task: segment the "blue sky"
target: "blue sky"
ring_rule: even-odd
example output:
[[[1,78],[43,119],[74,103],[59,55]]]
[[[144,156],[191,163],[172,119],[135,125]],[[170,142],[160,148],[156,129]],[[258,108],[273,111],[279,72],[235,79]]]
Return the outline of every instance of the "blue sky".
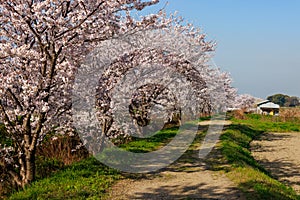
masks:
[[[201,28],[207,35],[209,40],[213,40],[217,42],[217,47],[214,58],[215,63],[224,71],[230,72],[234,81],[233,86],[239,89],[239,93],[247,93],[257,97],[263,98],[276,93],[282,93],[294,96],[300,96],[300,1],[296,0],[253,0],[249,1],[239,0],[169,0],[166,9],[167,13],[176,11],[188,21]],[[148,9],[142,13],[155,12],[165,5],[168,0],[161,0],[159,4]]]

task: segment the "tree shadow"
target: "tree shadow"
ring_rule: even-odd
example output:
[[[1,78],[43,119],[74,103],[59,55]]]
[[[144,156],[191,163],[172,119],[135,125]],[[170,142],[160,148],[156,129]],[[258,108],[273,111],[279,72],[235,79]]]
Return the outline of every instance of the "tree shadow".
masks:
[[[188,186],[183,186],[179,184],[175,185],[165,185],[159,188],[148,188],[148,192],[137,192],[127,198],[130,199],[151,199],[151,200],[155,199],[159,200],[190,199],[208,200],[227,199],[242,199],[239,191],[229,186],[225,187],[226,192],[223,187],[217,187],[208,185],[203,183],[198,183],[200,184],[196,184]]]
[[[297,157],[291,157],[289,152],[294,148],[287,148],[288,143],[283,145],[274,145],[273,141],[281,141],[287,139],[291,140],[294,136],[286,134],[270,133],[264,133],[258,138],[252,142],[251,149],[252,153],[258,153],[256,157],[256,162],[264,168],[270,175],[270,176],[291,187],[299,194],[300,192],[300,167],[299,165],[300,161],[297,160]],[[259,143],[262,141],[268,141],[264,143]],[[278,156],[277,152],[280,153]]]
[[[191,173],[196,172],[200,170],[204,170],[205,163],[201,160],[199,158],[198,153],[199,151],[198,146],[200,146],[202,141],[209,126],[205,125],[206,126],[198,126],[198,130],[199,132],[196,136],[193,142],[193,143],[178,159],[168,166],[153,172],[138,174],[140,173],[126,173],[122,172],[122,175],[126,177],[127,178],[138,180],[150,180],[158,177],[162,177],[161,173],[168,172],[182,172]],[[176,150],[173,151],[176,152]]]
[[[290,138],[292,138],[292,136],[286,134],[286,135],[274,133],[269,133],[270,132],[266,133],[262,133],[258,138],[255,138],[255,140],[260,141],[266,140],[267,141],[274,141]]]
[[[195,199],[241,199],[242,194],[236,187],[228,185],[224,185],[212,186],[211,184],[203,183],[201,180],[192,184],[184,185],[184,183],[173,183],[168,185],[167,182],[165,185],[158,187],[155,185],[152,187],[147,188],[146,192],[141,192],[137,191],[130,195],[127,194],[127,199]],[[205,133],[208,129],[210,125],[203,125],[198,127],[198,131],[202,133],[196,135],[196,137],[193,143],[187,151],[177,160],[169,166],[159,170],[155,172],[144,174],[131,174],[133,173],[123,174],[128,178],[133,179],[136,181],[151,181],[155,182],[155,178],[164,178],[166,174],[174,174],[180,173],[193,175],[202,171],[209,170],[210,167],[206,164],[206,159],[199,159],[199,148],[204,137],[205,137]],[[225,129],[228,126],[224,126]]]
[[[270,171],[275,178],[285,180],[287,181],[284,181],[290,184],[300,184],[300,166],[296,164],[285,159],[277,159],[271,162],[267,160],[262,160],[258,161],[261,165],[265,167],[268,171]],[[284,178],[288,178],[290,177],[298,177],[298,181],[287,180]]]

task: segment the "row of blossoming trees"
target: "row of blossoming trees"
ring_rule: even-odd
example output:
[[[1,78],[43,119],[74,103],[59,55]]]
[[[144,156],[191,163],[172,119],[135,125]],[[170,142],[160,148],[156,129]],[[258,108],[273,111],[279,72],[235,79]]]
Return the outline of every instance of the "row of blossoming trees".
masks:
[[[145,17],[135,18],[131,16],[130,11],[141,10],[158,2],[158,0],[145,1],[135,0],[18,0],[0,0],[0,110],[1,122],[5,125],[7,136],[12,142],[11,146],[1,146],[0,155],[0,166],[2,174],[8,175],[17,186],[23,187],[35,179],[35,159],[37,147],[49,132],[66,133],[73,131],[71,112],[72,85],[77,71],[90,52],[110,39],[153,30],[151,34],[155,36],[155,30],[175,30],[187,36],[190,40],[190,44],[199,47],[198,51],[197,67],[190,64],[191,60],[186,60],[184,56],[167,53],[159,49],[136,50],[129,52],[124,52],[123,56],[115,60],[99,80],[96,104],[100,112],[99,121],[108,137],[111,133],[117,134],[110,115],[110,91],[112,83],[119,80],[130,69],[129,64],[133,65],[155,59],[165,66],[172,66],[195,86],[199,89],[197,94],[201,103],[199,112],[209,113],[214,109],[224,109],[217,106],[224,100],[229,107],[236,97],[236,91],[231,85],[230,75],[217,69],[210,68],[207,63],[209,52],[213,51],[214,43],[205,41],[205,36],[190,25],[185,25],[177,18],[173,16],[167,17],[162,11]],[[160,94],[168,96],[168,92],[159,85],[150,84],[141,87],[139,91],[133,96],[129,111],[137,124],[143,126],[147,125],[149,102],[158,98]],[[172,117],[177,109],[173,102],[169,113]],[[188,53],[183,49],[182,53]]]

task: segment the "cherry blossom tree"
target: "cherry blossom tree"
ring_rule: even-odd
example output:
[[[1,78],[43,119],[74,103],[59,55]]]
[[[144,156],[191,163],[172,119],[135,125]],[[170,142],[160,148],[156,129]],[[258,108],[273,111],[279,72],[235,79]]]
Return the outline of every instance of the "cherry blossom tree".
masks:
[[[256,100],[257,99],[249,94],[240,94],[242,95],[237,95],[235,99],[235,107],[239,108],[245,111],[246,110],[250,108],[254,107],[254,105]]]
[[[211,57],[211,53],[214,49],[214,43],[205,40],[205,36],[200,30],[196,30],[192,27],[188,25],[180,26],[180,22],[175,21],[171,27],[157,31],[146,31],[118,40],[117,50],[111,48],[113,41],[103,45],[94,52],[88,65],[92,70],[87,73],[84,68],[84,73],[91,74],[97,73],[102,70],[103,75],[99,80],[97,92],[98,117],[102,127],[102,137],[98,131],[84,135],[83,137],[90,150],[95,153],[100,152],[101,148],[97,138],[106,137],[114,138],[132,136],[139,132],[139,136],[144,135],[143,129],[150,124],[150,114],[153,116],[159,116],[161,121],[165,123],[175,122],[175,126],[180,124],[181,108],[190,106],[193,110],[190,116],[198,116],[192,120],[196,120],[202,114],[208,115],[222,111],[226,111],[227,104],[232,104],[236,94],[236,90],[231,85],[232,80],[229,74],[221,71],[217,68],[212,68],[208,62]],[[83,76],[80,81],[80,85],[77,91],[84,97],[94,92],[87,89],[93,84],[89,81],[87,76]],[[77,124],[78,128],[86,127],[85,124],[90,124],[93,120],[89,118],[88,106],[84,104],[83,108],[77,109],[87,113],[81,117],[79,112],[78,121],[83,123]],[[100,67],[95,70],[94,67],[102,63],[104,59],[110,59],[110,55],[119,51],[120,57],[112,61],[110,65]],[[121,89],[117,86],[121,80],[123,83]],[[80,131],[87,133],[93,128],[89,126],[88,130]],[[182,102],[178,101],[178,96],[184,97]],[[181,79],[187,79],[186,83],[182,82]],[[123,102],[127,99],[131,100],[128,102]],[[150,132],[155,132],[153,127]],[[184,93],[191,90],[189,94]],[[84,100],[93,102],[93,99],[89,100]],[[162,109],[152,109],[156,107]],[[173,76],[176,74],[180,76]]]
[[[13,141],[13,147],[2,147],[0,153],[0,165],[18,186],[23,187],[35,179],[35,157],[37,144],[42,141],[45,135],[50,131],[65,128],[63,132],[71,132],[69,117],[71,104],[70,95],[74,75],[81,62],[92,49],[103,41],[125,33],[129,34],[138,30],[152,29],[164,26],[170,22],[162,17],[162,13],[134,19],[129,12],[133,10],[141,10],[146,7],[155,4],[158,0],[145,1],[135,0],[25,0],[0,0],[0,108],[1,120],[5,125],[9,136]]]
[[[76,128],[81,134],[84,143],[96,157],[109,166],[128,172],[148,172],[164,166],[174,159],[173,155],[168,155],[171,151],[176,158],[181,152],[182,144],[172,141],[161,149],[144,154],[135,155],[118,149],[114,142],[120,138],[124,138],[128,136],[147,137],[157,131],[157,127],[162,127],[160,123],[169,122],[177,117],[186,125],[191,121],[197,120],[202,113],[209,114],[226,110],[226,104],[234,99],[236,91],[231,85],[231,79],[228,73],[221,72],[220,69],[211,68],[208,62],[214,49],[214,43],[207,41],[205,35],[198,30],[189,25],[183,25],[176,21],[170,27],[154,30],[137,32],[127,37],[109,40],[104,43],[92,53],[87,61],[79,70],[76,80],[76,97],[74,101]],[[190,141],[190,137],[186,137],[180,141]],[[176,147],[173,151],[168,150],[169,146]],[[155,125],[151,127],[151,121],[155,120]],[[153,167],[154,159],[159,163]],[[97,111],[94,109],[96,96]],[[167,160],[158,160],[161,158],[167,158]],[[94,112],[98,114],[96,119]],[[113,142],[107,139],[112,138]]]
[[[131,97],[131,104],[127,107],[131,116],[139,126],[146,126],[149,122],[149,110],[154,104],[165,107],[168,119],[180,114],[180,108],[177,104],[176,95],[187,91],[182,88],[194,87],[190,96],[195,99],[185,104],[197,102],[195,107],[196,113],[210,113],[214,110],[223,110],[225,105],[234,98],[235,89],[230,86],[231,82],[230,76],[217,69],[211,69],[207,63],[210,57],[209,52],[214,51],[214,43],[205,41],[205,35],[189,24],[182,24],[180,19],[173,16],[167,18],[163,12],[137,19],[130,15],[130,11],[143,9],[158,2],[158,0],[144,1],[134,0],[15,0],[0,0],[0,112],[1,118],[13,143],[10,147],[2,147],[0,151],[0,166],[12,179],[19,186],[23,187],[35,179],[35,161],[36,147],[50,131],[68,133],[73,131],[71,115],[71,93],[76,72],[82,68],[81,64],[86,60],[89,53],[100,47],[100,53],[107,55],[116,50],[111,46],[107,45],[106,41],[128,35],[136,35],[136,43],[150,41],[151,45],[138,48],[128,52],[123,49],[119,49],[123,54],[112,62],[103,72],[103,76],[99,78],[96,99],[99,117],[103,132],[108,136],[124,134],[114,122],[112,112],[119,105],[111,97],[116,82],[120,81],[129,70],[137,66],[158,63],[165,69],[171,68],[173,73],[156,70],[147,72],[157,78],[178,73],[189,83],[180,87],[174,86],[175,90],[171,91],[162,84],[152,84],[146,81]],[[163,41],[167,41],[169,49],[153,48],[154,43],[158,46]],[[123,88],[124,93],[129,92],[131,87]],[[171,33],[169,35],[159,34],[159,31]],[[177,51],[166,51],[172,49]],[[140,74],[133,74],[133,77]]]
[[[165,28],[153,30],[137,32],[127,37],[126,34],[123,38],[104,43],[93,52],[86,67],[82,67],[79,74],[77,91],[79,96],[83,97],[84,101],[72,106],[77,108],[78,112],[78,129],[88,128],[79,132],[86,133],[83,137],[84,142],[94,154],[101,151],[101,146],[98,141],[103,137],[116,138],[131,135],[145,136],[145,133],[155,133],[158,127],[163,127],[162,123],[169,123],[177,121],[180,125],[180,119],[181,108],[186,107],[192,107],[194,113],[201,113],[205,112],[209,113],[211,109],[210,98],[207,94],[207,85],[202,75],[210,76],[206,73],[200,73],[201,68],[209,68],[205,65],[213,49],[214,43],[205,41],[205,35],[199,30],[195,30],[189,25],[182,25],[179,19],[173,19],[171,25]],[[98,118],[100,122],[103,135],[98,131],[90,132],[93,128],[89,126],[94,121],[92,111],[85,102],[90,102],[94,104],[94,98],[85,99],[86,96],[93,96],[93,91],[97,84],[97,93],[96,93],[98,112]],[[161,125],[149,128],[149,123],[154,121]],[[185,97],[180,106],[178,104],[178,96]],[[90,74],[94,75],[98,73],[95,78],[87,77],[86,74]],[[93,80],[99,80],[94,87]],[[108,65],[102,60],[110,60]],[[113,55],[117,53],[117,60]],[[150,114],[153,118],[150,121]],[[102,67],[99,63],[103,63]]]
[[[207,84],[208,89],[208,93],[210,97],[211,101],[211,108],[212,106],[211,112],[214,113],[226,112],[227,108],[234,104],[236,96],[237,96],[237,89],[232,86],[232,79],[229,73],[220,71],[220,68],[208,68],[208,72],[206,72],[205,76],[202,76],[206,78],[205,80]]]

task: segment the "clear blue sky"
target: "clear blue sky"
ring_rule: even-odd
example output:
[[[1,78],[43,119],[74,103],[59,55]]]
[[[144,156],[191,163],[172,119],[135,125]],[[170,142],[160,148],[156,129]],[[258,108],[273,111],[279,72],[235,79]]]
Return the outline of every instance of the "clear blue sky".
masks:
[[[209,40],[213,40],[217,42],[217,47],[214,58],[215,63],[224,71],[230,72],[234,81],[233,86],[239,89],[239,93],[247,93],[257,97],[265,98],[269,95],[277,93],[282,93],[300,97],[300,1],[295,0],[209,0],[169,0],[166,9],[167,13],[176,11],[188,21],[201,28],[207,35]],[[155,12],[165,5],[168,0],[161,0],[159,4],[150,8],[142,13]]]

